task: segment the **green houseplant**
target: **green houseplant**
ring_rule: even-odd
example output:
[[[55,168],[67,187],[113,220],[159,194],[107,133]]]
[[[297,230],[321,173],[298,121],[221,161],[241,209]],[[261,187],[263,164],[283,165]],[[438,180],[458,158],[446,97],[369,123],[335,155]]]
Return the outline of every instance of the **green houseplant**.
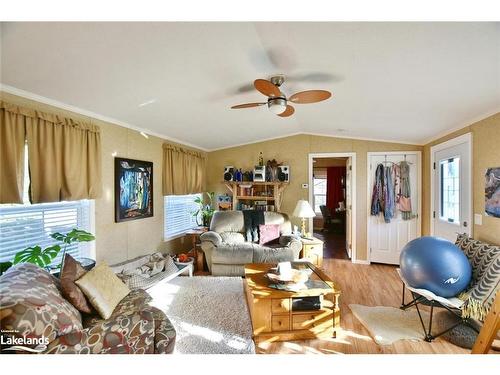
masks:
[[[215,210],[212,206],[213,204],[213,200],[215,196],[215,192],[207,192],[197,197],[193,201],[199,206],[197,210],[193,212],[193,216],[196,217],[198,225],[202,225],[206,227],[210,225],[211,220]],[[207,199],[205,202],[204,198],[204,194],[206,195]],[[201,224],[200,220],[201,218]]]
[[[57,267],[61,269],[63,264],[68,245],[77,242],[86,242],[93,241],[95,238],[94,234],[82,230],[76,229],[76,228],[65,234],[57,232],[49,235],[54,239],[63,243],[52,245],[43,249],[38,245],[33,246],[16,253],[12,262],[4,262],[0,263],[0,275],[13,265],[20,263],[31,263],[43,268],[47,268],[62,250],[62,259],[60,265]]]

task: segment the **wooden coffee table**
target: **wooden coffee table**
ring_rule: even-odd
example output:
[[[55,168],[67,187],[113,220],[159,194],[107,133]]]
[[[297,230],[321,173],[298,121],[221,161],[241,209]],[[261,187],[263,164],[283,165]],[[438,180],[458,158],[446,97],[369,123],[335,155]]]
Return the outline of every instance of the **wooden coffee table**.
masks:
[[[251,317],[253,329],[253,338],[256,343],[266,341],[286,341],[316,338],[325,338],[336,337],[336,332],[340,325],[340,312],[339,303],[340,291],[333,281],[318,268],[309,262],[292,262],[293,268],[309,268],[312,272],[309,280],[306,284],[307,289],[294,292],[276,289],[269,287],[270,282],[265,275],[276,264],[246,264],[245,269],[245,285],[246,297]],[[302,297],[320,297],[321,305],[320,310],[306,310],[298,309],[296,305]]]

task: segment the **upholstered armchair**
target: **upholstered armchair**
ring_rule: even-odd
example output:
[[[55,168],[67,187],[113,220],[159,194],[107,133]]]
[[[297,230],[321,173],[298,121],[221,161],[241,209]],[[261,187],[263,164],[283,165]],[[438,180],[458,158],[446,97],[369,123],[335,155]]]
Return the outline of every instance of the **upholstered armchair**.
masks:
[[[247,241],[244,219],[242,211],[221,211],[215,213],[211,221],[210,230],[200,236],[202,250],[205,254],[207,264],[212,275],[227,276],[244,276],[244,264],[255,263],[275,263],[283,261],[291,261],[298,259],[302,246],[300,239],[292,236],[292,226],[286,214],[274,212],[264,212],[264,224],[278,224],[280,229],[280,236],[274,245],[262,245],[258,243]]]

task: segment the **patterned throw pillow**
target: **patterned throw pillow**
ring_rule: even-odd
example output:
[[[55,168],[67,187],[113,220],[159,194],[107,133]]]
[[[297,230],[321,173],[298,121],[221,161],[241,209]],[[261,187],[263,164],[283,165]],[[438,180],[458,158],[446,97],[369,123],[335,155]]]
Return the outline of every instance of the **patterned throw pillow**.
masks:
[[[75,282],[89,299],[90,302],[103,318],[108,319],[117,305],[123,298],[129,294],[130,290],[113,272],[106,263],[101,263]]]
[[[260,224],[259,227],[259,244],[262,245],[268,245],[276,243],[279,241],[280,233],[280,225],[278,224],[266,224],[264,225]]]
[[[466,293],[468,297],[464,305],[463,312],[463,317],[470,317],[481,320],[484,320],[494,301],[495,296],[500,287],[500,246],[496,246],[485,243],[481,241],[472,239],[465,234],[461,234],[457,236],[456,244],[464,252],[472,266],[472,279],[469,290]]]
[[[82,312],[90,314],[93,310],[80,288],[74,282],[88,272],[70,255],[66,253],[60,279],[62,295],[77,309]]]
[[[29,336],[35,338],[45,337],[52,341],[57,337],[74,332],[83,330],[80,313],[67,301],[61,295],[56,285],[56,279],[46,271],[36,265],[28,263],[22,263],[11,268],[0,277],[0,330],[5,331],[12,331],[14,336],[18,337]]]

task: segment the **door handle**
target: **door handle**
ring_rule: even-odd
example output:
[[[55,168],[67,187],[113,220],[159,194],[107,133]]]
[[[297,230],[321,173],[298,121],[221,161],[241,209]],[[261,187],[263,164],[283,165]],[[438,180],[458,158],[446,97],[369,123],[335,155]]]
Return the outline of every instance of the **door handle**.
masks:
[[[468,225],[466,221],[464,221],[463,226],[466,227],[468,226],[466,225]]]

